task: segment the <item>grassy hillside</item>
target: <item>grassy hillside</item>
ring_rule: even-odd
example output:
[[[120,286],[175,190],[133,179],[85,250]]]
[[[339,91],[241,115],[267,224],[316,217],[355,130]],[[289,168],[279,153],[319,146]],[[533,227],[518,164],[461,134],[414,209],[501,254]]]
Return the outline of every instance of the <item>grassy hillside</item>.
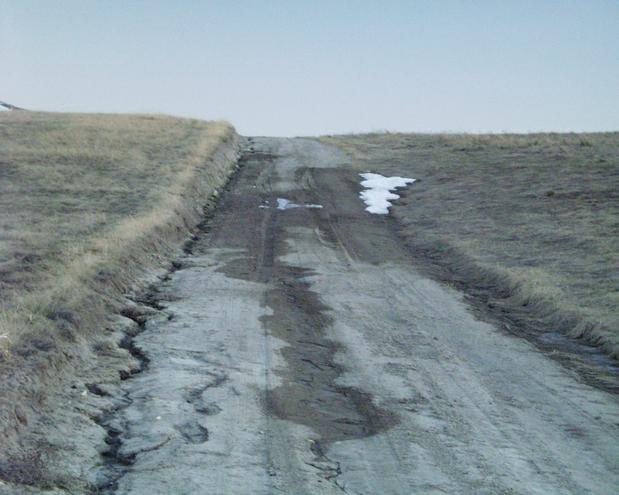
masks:
[[[33,327],[39,327],[38,340],[46,340],[51,320],[77,321],[86,286],[91,289],[93,280],[98,277],[102,287],[109,281],[124,279],[128,252],[148,239],[155,243],[174,239],[177,226],[182,224],[187,195],[209,157],[224,139],[229,139],[232,131],[229,125],[168,117],[52,114],[24,112],[12,112],[0,114],[0,292],[2,296],[1,349],[5,352]],[[35,346],[44,347],[53,343],[33,342]],[[28,352],[27,348],[19,347],[16,352]]]
[[[60,377],[66,363],[79,371],[79,363],[90,352],[97,352],[96,341],[110,314],[120,311],[125,303],[123,297],[150,269],[163,266],[202,217],[204,206],[225,182],[236,164],[237,137],[231,125],[161,116],[64,114],[24,112],[2,112],[0,116],[0,420],[4,449],[0,449],[0,478],[19,481],[19,463],[8,463],[3,456],[15,446],[16,432],[33,427],[33,421],[42,411],[46,394],[67,379]]]
[[[359,169],[419,178],[393,210],[414,252],[435,268],[440,268],[442,279],[456,281],[471,294],[485,297],[489,306],[515,317],[526,319],[529,329],[545,334],[550,341],[558,333],[587,339],[615,357],[619,357],[619,133],[599,134],[449,135],[376,134],[327,137],[325,141],[336,144],[348,152]]]

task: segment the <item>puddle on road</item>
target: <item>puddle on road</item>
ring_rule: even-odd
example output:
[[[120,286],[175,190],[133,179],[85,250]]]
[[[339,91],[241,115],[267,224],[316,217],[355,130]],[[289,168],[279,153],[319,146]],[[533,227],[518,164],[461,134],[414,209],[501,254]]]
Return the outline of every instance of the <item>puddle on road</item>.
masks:
[[[301,208],[320,209],[324,207],[322,205],[314,204],[298,204],[290,201],[290,200],[282,198],[277,198],[277,210],[286,210],[296,208]]]
[[[286,210],[298,208],[315,209],[321,209],[324,207],[319,204],[301,204],[295,203],[287,199],[283,198],[277,198],[277,205],[275,208],[278,210]],[[271,206],[268,200],[259,206],[259,208],[264,209],[269,209]]]

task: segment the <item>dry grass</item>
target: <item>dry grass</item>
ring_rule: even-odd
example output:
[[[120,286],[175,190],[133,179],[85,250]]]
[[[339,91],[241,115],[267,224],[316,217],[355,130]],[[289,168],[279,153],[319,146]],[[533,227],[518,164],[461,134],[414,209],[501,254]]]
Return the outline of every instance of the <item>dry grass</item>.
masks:
[[[108,283],[117,283],[116,289],[123,289],[133,264],[128,258],[135,247],[176,241],[174,231],[185,223],[188,196],[209,158],[223,140],[230,139],[232,131],[230,125],[158,116],[50,114],[25,112],[13,112],[0,114],[0,292],[3,306],[0,315],[0,347],[4,354],[30,352],[32,347],[15,345],[28,334],[37,340],[33,346],[43,348],[54,345],[56,323],[63,320],[73,327],[90,327],[81,322],[85,300],[114,292]],[[142,266],[162,251],[155,249],[136,264]],[[72,338],[65,327],[65,338]]]
[[[0,433],[3,439],[0,451],[0,477],[11,478],[2,466],[10,466],[10,459],[30,454],[17,437],[45,416],[44,403],[54,388],[61,390],[97,355],[97,346],[111,337],[102,331],[109,323],[109,316],[122,310],[128,292],[139,289],[137,282],[157,268],[164,267],[203,216],[203,208],[227,181],[236,164],[238,136],[229,124],[160,116],[64,114],[24,112],[5,112],[0,115]]]
[[[341,136],[322,138],[349,152],[358,168],[419,178],[421,182],[416,183],[394,210],[412,247],[436,265],[441,265],[454,278],[459,278],[473,292],[492,287],[505,311],[529,313],[539,331],[564,333],[601,346],[612,356],[619,356],[619,133],[592,134],[470,135],[427,135],[381,134]]]

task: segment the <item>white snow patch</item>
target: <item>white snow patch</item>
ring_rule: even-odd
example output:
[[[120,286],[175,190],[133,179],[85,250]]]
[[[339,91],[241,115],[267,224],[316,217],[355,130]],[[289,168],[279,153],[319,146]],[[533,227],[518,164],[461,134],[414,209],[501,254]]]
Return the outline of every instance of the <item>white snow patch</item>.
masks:
[[[367,189],[360,193],[360,197],[367,206],[365,210],[374,214],[388,214],[388,210],[393,205],[389,202],[401,196],[391,192],[398,188],[404,187],[415,182],[416,179],[399,177],[386,177],[379,174],[371,173],[363,173],[359,175],[365,179],[360,184]]]
[[[277,198],[277,204],[278,202],[277,209],[280,210],[286,210],[294,208],[323,208],[323,205],[313,204],[297,204],[283,198]]]

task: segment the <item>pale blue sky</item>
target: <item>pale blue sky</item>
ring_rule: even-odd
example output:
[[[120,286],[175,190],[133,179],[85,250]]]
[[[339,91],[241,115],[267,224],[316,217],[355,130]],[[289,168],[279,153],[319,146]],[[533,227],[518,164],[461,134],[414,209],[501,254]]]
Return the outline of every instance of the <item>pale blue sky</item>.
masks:
[[[413,1],[293,1],[177,1],[0,0],[0,99],[34,109],[61,111],[159,112],[210,119],[228,118],[243,134],[297,135],[376,130],[425,131],[576,131],[619,130],[619,0],[509,1]]]

